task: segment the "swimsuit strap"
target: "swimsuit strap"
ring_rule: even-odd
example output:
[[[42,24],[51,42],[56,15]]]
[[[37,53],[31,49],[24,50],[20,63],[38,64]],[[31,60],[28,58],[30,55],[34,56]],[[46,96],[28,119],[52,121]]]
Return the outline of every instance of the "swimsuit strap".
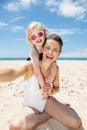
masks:
[[[39,56],[39,60],[42,60],[43,56],[43,53],[39,53],[36,47],[34,45],[35,50],[38,52]]]

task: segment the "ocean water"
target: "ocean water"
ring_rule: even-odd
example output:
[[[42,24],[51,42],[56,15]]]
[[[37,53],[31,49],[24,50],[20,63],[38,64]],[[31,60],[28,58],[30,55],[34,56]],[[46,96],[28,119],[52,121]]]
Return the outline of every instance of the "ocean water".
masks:
[[[27,60],[27,58],[0,58],[0,60],[4,61],[5,60],[9,61],[10,60]]]
[[[77,60],[78,61],[79,60],[84,61],[82,60],[87,60],[87,58],[58,58],[58,60],[74,60],[72,61]],[[26,62],[27,58],[0,58],[0,60],[4,61],[5,60],[9,61],[10,60],[25,60]]]
[[[87,60],[87,58],[58,58],[58,60],[74,60],[72,61],[77,60],[77,61],[80,60]]]

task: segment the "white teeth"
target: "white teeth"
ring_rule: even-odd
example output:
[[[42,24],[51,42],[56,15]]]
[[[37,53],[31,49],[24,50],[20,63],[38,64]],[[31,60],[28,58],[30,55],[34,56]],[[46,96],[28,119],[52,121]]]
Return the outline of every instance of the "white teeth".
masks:
[[[47,56],[51,58],[53,57],[49,55],[48,55]]]
[[[52,57],[53,56],[47,56],[49,55],[46,56],[48,60],[49,58],[51,61]]]

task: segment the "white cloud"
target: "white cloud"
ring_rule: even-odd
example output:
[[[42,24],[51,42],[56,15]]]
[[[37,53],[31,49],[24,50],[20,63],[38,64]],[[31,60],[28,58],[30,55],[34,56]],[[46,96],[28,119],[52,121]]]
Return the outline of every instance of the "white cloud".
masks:
[[[54,32],[60,35],[64,35],[71,34],[75,33],[75,30],[71,29],[52,29],[52,32]]]
[[[46,3],[47,6],[49,7],[53,6],[52,7],[54,6],[55,8],[57,4],[58,6],[59,2],[56,0],[47,0]]]
[[[29,0],[20,0],[20,2],[18,3],[20,6],[20,8],[25,8],[25,9],[29,7],[30,7],[30,5],[31,1]]]
[[[12,31],[15,32],[20,31],[18,30],[23,30],[25,28],[22,26],[14,26],[13,28],[12,26]]]
[[[10,22],[14,22],[18,21],[22,19],[24,19],[24,17],[20,16],[19,17],[15,17],[15,18],[10,20]]]
[[[49,10],[49,11],[54,12],[54,10],[56,14],[57,13],[59,15],[61,15],[65,17],[72,17],[77,19],[81,19],[85,18],[85,16],[87,12],[86,9],[87,11],[87,0],[80,0],[76,1],[72,0],[63,0],[59,1],[55,0],[49,0],[51,1],[46,0],[46,4]]]
[[[36,4],[38,3],[38,0],[20,0],[20,5],[25,8],[30,6],[31,3]]]
[[[64,0],[60,3],[59,8],[59,13],[64,16],[67,17],[74,17],[83,18],[84,16],[85,10],[84,6],[80,5],[80,3],[75,2],[71,0]]]
[[[22,9],[28,9],[30,7],[31,3],[36,4],[38,3],[38,0],[18,0],[20,1],[8,3],[3,7],[9,11],[14,12],[20,11],[18,10]]]
[[[15,3],[9,3],[3,7],[6,9],[9,11],[10,11],[14,12],[19,11],[19,5],[16,1]]]
[[[0,28],[8,26],[8,24],[4,22],[0,22]]]
[[[55,12],[57,10],[54,8],[50,8],[50,12]]]
[[[82,29],[81,32],[79,29],[73,28],[74,29],[70,28],[69,29],[65,28],[61,29],[57,28],[49,28],[50,32],[52,33],[56,33],[60,35],[69,35],[77,33],[81,33],[80,32],[82,33]]]
[[[57,11],[57,7],[59,4],[60,3],[56,0],[46,0],[45,6],[46,5],[47,6],[49,11],[52,12],[56,12]]]

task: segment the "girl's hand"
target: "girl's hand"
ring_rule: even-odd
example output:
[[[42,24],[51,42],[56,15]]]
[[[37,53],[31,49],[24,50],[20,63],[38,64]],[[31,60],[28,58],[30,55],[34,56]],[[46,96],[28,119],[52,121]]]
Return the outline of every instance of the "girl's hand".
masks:
[[[47,93],[48,96],[52,95],[52,88],[50,84],[51,83],[45,83],[45,85],[42,90],[43,90],[43,93]]]

